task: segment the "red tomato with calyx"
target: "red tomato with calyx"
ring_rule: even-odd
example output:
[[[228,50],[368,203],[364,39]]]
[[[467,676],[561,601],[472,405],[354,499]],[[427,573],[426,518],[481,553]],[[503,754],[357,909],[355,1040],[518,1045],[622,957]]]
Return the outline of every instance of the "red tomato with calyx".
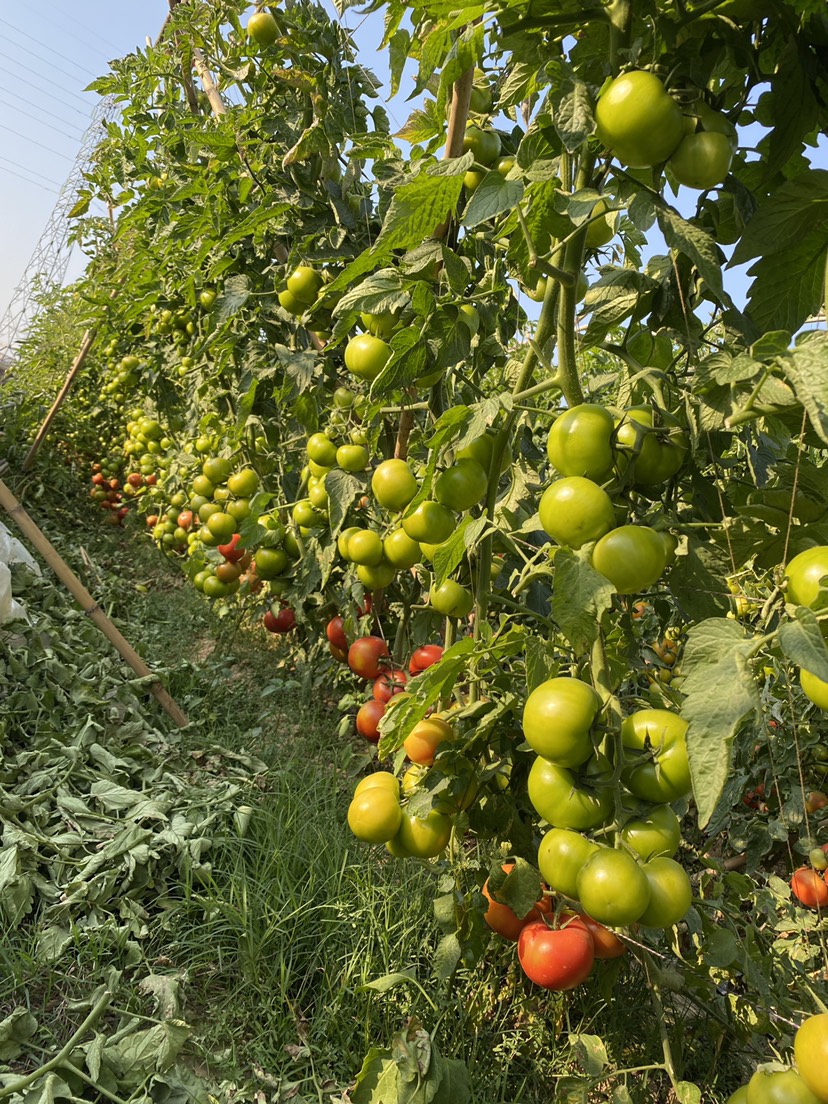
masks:
[[[818,872],[810,867],[802,866],[795,871],[791,879],[791,890],[800,903],[806,907],[823,909],[828,905],[828,886]]]
[[[592,937],[584,924],[576,920],[559,929],[550,929],[542,919],[528,924],[522,930],[518,938],[518,957],[524,972],[534,983],[551,990],[565,990],[573,988],[582,983],[590,973],[594,962],[594,946]]]
[[[266,629],[270,632],[280,634],[289,632],[295,627],[296,621],[294,611],[289,607],[283,607],[278,613],[274,614],[272,610],[268,611],[265,615],[263,621]]]
[[[441,659],[443,652],[443,648],[438,645],[428,645],[417,648],[413,653],[409,663],[409,672],[413,675],[425,670],[432,665],[436,663]]]
[[[378,725],[386,709],[385,703],[372,698],[365,702],[358,711],[356,719],[356,725],[358,733],[370,742],[375,744],[379,742],[380,735]]]
[[[234,533],[228,543],[218,545],[218,551],[228,562],[235,563],[239,561],[245,556],[246,552],[244,548],[239,546],[240,536],[238,533]]]
[[[619,957],[626,953],[627,947],[615,933],[586,914],[563,912],[561,916],[561,923],[565,924],[572,919],[580,922],[586,927],[593,939],[594,955],[596,959],[610,959]]]
[[[342,617],[338,615],[330,620],[326,627],[326,633],[327,639],[330,644],[338,649],[347,651],[348,646],[347,639],[344,629],[344,621]]]
[[[367,636],[357,639],[350,647],[348,653],[348,663],[353,672],[364,679],[376,679],[381,673],[380,659],[390,656],[386,642],[378,637]]]
[[[377,702],[386,703],[396,694],[402,692],[408,680],[408,676],[404,670],[396,668],[383,673],[373,681],[373,697]]]

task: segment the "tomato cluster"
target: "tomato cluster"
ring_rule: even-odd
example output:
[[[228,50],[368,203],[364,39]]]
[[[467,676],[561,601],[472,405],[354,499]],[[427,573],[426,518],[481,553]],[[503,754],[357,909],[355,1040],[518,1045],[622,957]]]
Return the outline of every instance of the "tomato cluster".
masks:
[[[828,1100],[828,1012],[806,1018],[801,1024],[794,1035],[794,1056],[797,1069],[757,1069],[747,1084],[740,1087],[728,1099],[728,1104],[826,1104]]]

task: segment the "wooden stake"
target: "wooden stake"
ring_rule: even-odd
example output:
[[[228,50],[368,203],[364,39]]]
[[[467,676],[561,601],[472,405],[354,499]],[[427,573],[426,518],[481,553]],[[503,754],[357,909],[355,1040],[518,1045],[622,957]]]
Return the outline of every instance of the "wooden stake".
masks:
[[[88,591],[18,501],[4,482],[0,478],[0,504],[10,515],[22,533],[42,556],[61,582],[78,602],[85,613],[108,639],[125,661],[139,677],[154,679],[149,688],[167,713],[179,727],[184,728],[189,724],[189,720],[153,673],[109,619]]]
[[[64,401],[76,376],[83,365],[94,342],[97,327],[85,332],[78,352],[63,385],[39,430],[21,466],[23,472],[27,472],[33,463],[50,427],[53,420]]]

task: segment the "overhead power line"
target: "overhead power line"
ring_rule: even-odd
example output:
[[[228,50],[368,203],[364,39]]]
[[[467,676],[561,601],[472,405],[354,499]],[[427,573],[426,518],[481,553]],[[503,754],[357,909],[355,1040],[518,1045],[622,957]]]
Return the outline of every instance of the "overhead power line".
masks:
[[[9,64],[15,65],[40,78],[42,75],[39,71],[27,66],[6,54],[0,51],[0,56]],[[84,100],[83,96],[79,93],[74,92],[68,89],[61,89],[61,95],[69,95],[87,105],[88,101]],[[55,91],[54,87],[49,93],[53,95]]]
[[[9,97],[22,103],[28,107],[41,112],[46,113],[46,109],[42,107],[38,104],[26,99],[0,83],[0,90]],[[70,128],[79,126],[75,122],[64,118],[57,114],[53,113],[48,116]],[[75,133],[75,137],[79,137],[82,132],[78,129]]]
[[[25,116],[31,119],[40,125],[48,128],[54,131],[63,137],[76,142],[80,136],[80,132],[76,131],[74,134],[70,134],[48,122],[41,119],[22,108],[15,108],[16,114]]]
[[[86,69],[71,58],[55,50],[38,39],[17,27],[0,17],[0,24],[9,28],[17,34],[31,41],[80,70],[85,77],[94,76],[90,70]],[[42,57],[28,47],[29,52],[42,61],[54,67],[55,64]]]
[[[0,155],[0,161],[4,161],[8,164],[27,173],[40,178],[48,183],[57,189],[61,188],[59,182],[51,180],[51,179],[27,166],[18,163]]]
[[[55,187],[51,187],[9,168],[5,168],[3,172],[22,180],[28,184],[38,187],[54,195],[59,194],[59,189]],[[6,160],[0,156],[0,161]]]
[[[63,15],[65,11],[64,5],[57,5],[52,1],[49,5],[49,0],[42,0],[40,7],[42,9],[45,3],[52,7],[56,14],[54,18],[49,19],[65,33],[88,47],[90,36],[98,39],[114,52],[114,56],[120,56],[122,49],[100,34],[96,29],[80,23],[77,19],[74,19],[74,27],[84,32],[84,38],[77,34],[75,30],[61,23],[57,16],[58,14]],[[73,10],[73,18],[75,13]]]
[[[71,155],[64,152],[59,152],[44,144],[3,124],[0,124],[0,129],[4,130],[14,135],[19,138],[39,147],[59,157],[65,158]]]
[[[10,72],[9,76],[13,78],[18,85],[27,88],[31,89],[39,94],[53,98],[55,94],[55,89],[44,88],[30,80]],[[62,107],[79,115],[88,123],[90,113],[91,103],[87,103],[87,110],[84,111],[68,103],[61,103]],[[8,91],[5,87],[3,91]],[[60,118],[56,114],[55,118]]]

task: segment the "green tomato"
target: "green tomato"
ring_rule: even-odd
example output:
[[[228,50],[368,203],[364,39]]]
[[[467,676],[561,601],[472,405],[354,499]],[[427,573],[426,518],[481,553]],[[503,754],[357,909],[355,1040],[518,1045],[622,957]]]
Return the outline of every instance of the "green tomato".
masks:
[[[615,215],[611,213],[588,224],[585,243],[587,249],[593,250],[605,246],[614,237],[615,231],[614,223]],[[608,209],[605,200],[598,200],[592,210],[591,215],[596,216],[602,214]]]
[[[336,451],[336,463],[341,470],[352,472],[362,471],[366,468],[369,458],[368,450],[363,445],[352,444],[340,446]]]
[[[211,599],[221,598],[226,596],[231,593],[231,589],[229,585],[222,582],[215,575],[211,575],[204,579],[202,586],[202,593],[207,597]]]
[[[466,127],[463,145],[464,152],[471,151],[477,164],[489,167],[499,158],[501,147],[501,141],[497,132],[491,128],[481,128],[474,123]]]
[[[327,507],[329,501],[329,497],[323,480],[312,479],[308,483],[307,492],[309,501],[316,509],[321,510]]]
[[[250,18],[247,25],[247,33],[259,46],[268,46],[274,43],[278,36],[278,26],[274,17],[271,13],[263,11],[257,11]]]
[[[398,528],[388,535],[383,541],[384,558],[397,569],[408,569],[422,561],[422,552],[419,544],[408,536],[402,528]]]
[[[258,577],[264,580],[271,580],[284,573],[289,565],[289,559],[285,550],[265,547],[257,550],[255,554],[255,572]]]
[[[307,304],[297,298],[289,290],[282,290],[277,296],[281,307],[288,313],[296,317],[302,316],[307,309]]]
[[[399,459],[382,461],[374,471],[371,482],[372,492],[380,505],[390,511],[397,512],[405,508],[417,494],[418,484],[406,461]]]
[[[725,134],[713,131],[701,131],[684,137],[672,155],[668,163],[674,177],[678,183],[697,190],[704,190],[715,187],[724,181],[729,171],[733,156],[733,151],[730,139]]]
[[[737,1089],[727,1100],[726,1104],[748,1104],[748,1087],[745,1085]]]
[[[396,574],[396,568],[383,560],[380,564],[372,565],[359,564],[357,568],[357,575],[364,588],[371,591],[382,589],[390,585]]]
[[[222,512],[217,512],[210,515],[207,519],[205,524],[210,533],[221,542],[229,541],[235,531],[236,526],[235,519],[229,514]]]
[[[680,846],[681,835],[679,819],[668,804],[652,807],[647,813],[628,820],[621,830],[621,837],[624,843],[645,862],[658,857],[672,857]]]
[[[493,98],[491,89],[488,84],[482,85],[476,84],[472,87],[469,108],[475,114],[487,115],[491,112],[493,104]]]
[[[556,419],[550,430],[547,443],[548,459],[562,476],[582,476],[597,482],[604,482],[612,475],[614,461],[612,441],[616,423],[609,411],[599,405],[585,403],[567,410]]]
[[[227,504],[226,510],[238,523],[243,521],[252,514],[248,499],[244,498],[240,498]]]
[[[626,525],[614,529],[601,538],[593,548],[591,560],[593,568],[609,580],[619,595],[634,594],[646,589],[658,581],[666,566],[666,548],[659,534],[648,526]]]
[[[483,468],[487,475],[491,473],[495,436],[490,430],[473,439],[464,447],[456,451],[455,460],[471,459],[476,460]],[[511,466],[513,458],[511,448],[508,444],[501,457],[500,466],[501,475]]]
[[[468,616],[474,604],[474,598],[470,591],[453,580],[446,580],[438,587],[432,587],[429,597],[430,604],[435,611],[447,617],[464,618]]]
[[[691,132],[698,130],[723,134],[727,137],[734,154],[738,146],[738,136],[736,126],[722,113],[715,110],[703,101],[699,101],[693,106],[690,116],[694,121],[695,125]]]
[[[310,266],[299,265],[287,279],[287,290],[293,297],[306,306],[314,305],[324,281],[321,274]]]
[[[333,394],[333,401],[335,406],[341,409],[348,409],[353,406],[356,396],[351,390],[343,386],[336,389]]]
[[[360,317],[362,323],[370,334],[383,339],[390,337],[400,325],[398,312],[388,311],[376,313],[361,312]]]
[[[662,709],[644,709],[629,715],[621,725],[621,736],[624,747],[632,754],[625,755],[626,764],[622,771],[622,781],[637,798],[657,804],[671,803],[691,793],[691,779],[685,737],[687,723],[677,714]]]
[[[584,830],[601,826],[611,816],[613,801],[609,783],[612,777],[612,768],[605,756],[596,754],[576,772],[557,765],[541,757],[537,758],[531,767],[528,780],[528,792],[531,803],[541,817],[554,827]]]
[[[383,786],[375,786],[356,793],[349,807],[347,816],[349,827],[356,837],[368,843],[386,843],[394,837],[399,830],[403,816],[398,797],[391,789]]]
[[[675,150],[684,136],[683,117],[677,103],[666,91],[661,81],[654,74],[643,71],[633,71],[622,74],[611,82],[598,99],[595,116],[598,137],[622,163],[635,168],[651,167],[666,161]]]
[[[807,671],[801,668],[800,673],[800,684],[804,694],[809,700],[823,710],[828,710],[828,683]]]
[[[318,479],[324,478],[332,469],[332,465],[328,466],[328,465],[321,464],[310,458],[307,470],[310,475]],[[317,436],[325,437],[324,433]],[[334,457],[335,455],[335,445],[334,447]]]
[[[577,878],[580,871],[587,861],[598,849],[598,845],[577,832],[562,828],[551,828],[544,836],[538,849],[538,866],[542,877],[551,890],[577,901]]]
[[[292,512],[293,523],[301,528],[310,529],[314,527],[320,526],[325,523],[325,516],[314,507],[310,500],[306,499],[297,502],[294,506]]]
[[[827,1097],[815,1095],[798,1073],[791,1069],[777,1072],[756,1071],[747,1086],[747,1104],[822,1104]]]
[[[479,327],[479,314],[476,308],[472,305],[467,303],[459,304],[458,311],[458,320],[462,322],[467,328],[472,339],[478,333]]]
[[[459,459],[437,477],[434,487],[435,497],[439,503],[456,512],[464,512],[476,505],[486,496],[488,481],[486,470],[475,459]]]
[[[346,347],[344,356],[346,368],[359,378],[369,381],[374,380],[384,368],[391,356],[392,350],[385,342],[371,334],[365,333],[351,339]]]
[[[650,895],[649,903],[638,919],[641,924],[648,927],[663,928],[672,927],[684,917],[690,907],[692,899],[692,890],[690,880],[684,868],[671,857],[657,857],[643,864],[642,869],[649,885]]]
[[[486,175],[486,171],[469,170],[464,174],[463,183],[466,191],[473,194],[481,185]]]
[[[413,540],[420,542],[426,541],[436,544],[443,543],[455,531],[455,517],[449,509],[436,501],[426,500],[418,505],[415,510],[405,516],[402,521],[402,526],[408,536]]]
[[[356,534],[362,532],[361,528],[353,526],[346,529],[341,532],[337,539],[337,546],[339,553],[342,557],[350,562],[351,558],[348,552],[348,547],[350,539]]]
[[[611,500],[604,490],[589,479],[579,476],[571,476],[557,480],[548,487],[541,498],[538,510],[541,524],[545,532],[559,544],[575,549],[581,548],[584,544],[595,541],[615,527],[616,523],[615,511]]]
[[[498,172],[501,176],[506,177],[514,166],[515,166],[516,162],[514,157],[502,157],[497,160],[495,167]]]
[[[351,535],[347,542],[347,548],[348,558],[355,564],[374,567],[379,565],[383,559],[383,543],[378,533],[367,529],[360,529]]]
[[[312,435],[307,442],[306,449],[308,457],[318,465],[330,468],[336,463],[337,453],[337,446],[326,434],[319,432]]]
[[[797,606],[806,606],[818,612],[823,612],[828,606],[828,585],[820,595],[820,581],[828,575],[828,546],[816,546],[805,550],[793,558],[786,567],[785,574],[787,581],[786,601]]]
[[[245,468],[230,476],[227,481],[228,488],[232,494],[240,498],[248,498],[255,493],[259,486],[259,478],[256,472],[250,468]]]
[[[627,926],[637,921],[647,907],[650,899],[650,888],[646,875],[636,860],[625,852],[608,847],[599,847],[582,867],[577,879],[578,896],[584,909],[589,916],[601,923],[613,926]]]
[[[594,752],[589,730],[602,707],[600,695],[588,684],[576,678],[556,677],[540,684],[529,696],[523,710],[522,725],[525,738],[536,753],[562,767],[575,767],[585,762]]]
[[[615,440],[621,454],[619,467],[625,467],[627,463],[634,463],[633,482],[636,486],[654,486],[665,482],[679,471],[687,455],[689,444],[687,436],[672,415],[662,412],[659,419],[668,433],[656,432],[654,412],[651,407],[637,406],[626,410],[616,429]]]
[[[436,857],[447,845],[451,836],[452,822],[448,816],[433,810],[423,819],[403,812],[400,827],[394,841],[398,844],[403,855],[424,858]]]
[[[202,308],[207,311],[211,310],[217,298],[217,292],[212,289],[203,289],[199,295],[199,302]],[[182,358],[182,365],[183,363],[186,358]]]

